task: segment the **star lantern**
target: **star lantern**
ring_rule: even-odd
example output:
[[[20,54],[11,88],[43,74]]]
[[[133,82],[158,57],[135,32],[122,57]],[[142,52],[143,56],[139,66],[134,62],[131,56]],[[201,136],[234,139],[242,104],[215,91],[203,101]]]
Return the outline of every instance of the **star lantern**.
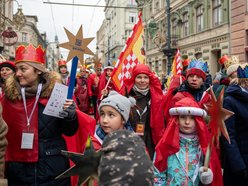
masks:
[[[90,38],[83,38],[83,32],[82,25],[81,25],[75,37],[70,31],[69,31],[65,28],[64,28],[66,33],[69,40],[69,42],[59,44],[60,47],[70,50],[69,54],[67,58],[67,62],[69,61],[76,56],[77,56],[81,64],[84,65],[84,54],[94,55],[94,53],[87,47],[90,42],[94,39],[94,37]]]
[[[70,81],[68,90],[67,99],[72,99],[75,82],[76,77],[76,73],[78,62],[78,58],[82,65],[84,65],[84,54],[94,55],[94,53],[87,47],[88,45],[94,38],[83,38],[83,33],[82,24],[75,36],[65,28],[64,28],[66,33],[69,40],[69,42],[63,43],[58,45],[61,47],[69,50],[69,53],[67,58],[67,62],[73,58],[72,63],[70,77]]]
[[[216,143],[218,148],[219,146],[219,138],[221,134],[226,138],[229,143],[230,143],[230,140],[226,126],[224,121],[233,115],[234,113],[224,108],[223,108],[224,88],[224,86],[222,89],[218,98],[217,100],[213,90],[211,86],[210,91],[211,99],[211,103],[207,105],[204,105],[208,112],[210,116],[209,126],[210,130],[210,141],[207,150],[205,158],[204,167],[206,167],[207,168],[209,163],[211,152],[212,146]]]
[[[62,151],[62,154],[66,156],[72,160],[75,165],[70,168],[55,178],[56,179],[79,175],[78,184],[78,186],[79,186],[93,179],[97,179],[97,171],[99,164],[100,159],[102,152],[100,151],[96,152],[92,144],[90,137],[88,137],[86,144],[86,148],[84,154],[74,153],[75,152]]]

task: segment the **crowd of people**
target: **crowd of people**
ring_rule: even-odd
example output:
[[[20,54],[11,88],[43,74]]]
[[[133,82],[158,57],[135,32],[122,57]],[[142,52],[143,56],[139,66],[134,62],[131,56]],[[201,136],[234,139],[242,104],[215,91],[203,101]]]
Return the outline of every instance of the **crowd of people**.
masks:
[[[59,117],[50,116],[43,113],[56,83],[69,85],[70,79],[66,61],[62,59],[58,61],[58,71],[48,71],[45,67],[45,50],[40,46],[36,47],[31,44],[27,46],[22,45],[17,48],[14,61],[5,60],[0,63],[0,103],[0,185],[20,186],[39,185],[45,186],[52,185],[73,186],[77,185],[78,177],[54,179],[72,166],[71,161],[61,154],[61,150],[79,153],[83,153],[89,136],[95,150],[103,153],[98,166],[99,181],[94,181],[94,185],[153,185],[157,186],[170,185],[197,185],[230,186],[235,185],[248,186],[248,113],[248,63],[240,63],[238,57],[225,55],[219,59],[220,71],[212,78],[207,62],[200,59],[186,59],[182,61],[183,69],[181,75],[160,79],[146,64],[138,64],[133,68],[129,78],[124,81],[122,90],[116,89],[111,79],[111,75],[114,67],[109,64],[103,68],[102,64],[98,60],[93,69],[89,69],[85,66],[80,66],[74,87],[74,95],[72,99],[66,99],[63,103],[63,111],[59,113]],[[209,91],[213,90],[216,97],[223,96],[223,107],[234,114],[224,121],[230,139],[223,135],[219,135],[220,145],[211,142],[213,129],[209,124],[209,117],[213,117],[206,106],[211,105],[216,98]],[[211,153],[208,151],[211,143]],[[224,95],[220,94],[224,88]],[[210,163],[205,163],[208,158]]]

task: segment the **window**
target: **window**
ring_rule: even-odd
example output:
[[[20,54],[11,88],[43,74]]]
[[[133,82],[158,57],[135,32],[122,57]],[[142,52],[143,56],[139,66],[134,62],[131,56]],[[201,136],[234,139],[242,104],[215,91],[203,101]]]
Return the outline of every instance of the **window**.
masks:
[[[203,5],[201,5],[197,7],[196,10],[196,31],[199,32],[203,30]]]
[[[136,21],[136,13],[129,13],[129,23],[135,23]]]
[[[196,59],[198,59],[202,58],[202,53],[196,53],[195,56]]]
[[[137,4],[135,0],[128,0],[128,5],[135,5],[136,7]]]
[[[177,23],[177,19],[173,19],[172,22],[172,36],[176,36]]]
[[[222,20],[222,13],[221,4],[221,0],[214,0],[212,1],[213,3],[213,26],[217,26],[221,24]]]
[[[132,31],[133,30],[125,30],[125,35],[127,39],[130,35]]]
[[[183,36],[188,36],[189,34],[189,24],[188,13],[184,13],[186,14],[183,14],[183,21],[182,19],[183,23],[182,21]]]
[[[22,33],[22,42],[27,42],[27,33]]]
[[[155,9],[158,10],[160,9],[159,5],[159,1],[158,0],[155,4]]]
[[[165,36],[166,34],[166,19],[162,20],[162,35]]]

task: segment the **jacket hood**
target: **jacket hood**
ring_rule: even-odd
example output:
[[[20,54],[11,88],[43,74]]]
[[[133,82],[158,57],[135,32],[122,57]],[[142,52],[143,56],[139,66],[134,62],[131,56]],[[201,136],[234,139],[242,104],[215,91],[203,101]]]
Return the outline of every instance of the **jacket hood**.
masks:
[[[243,91],[241,87],[238,85],[231,85],[229,86],[228,86],[226,91],[226,95],[229,96],[229,95],[235,97],[235,98],[240,100],[244,102],[248,102],[248,92]]]

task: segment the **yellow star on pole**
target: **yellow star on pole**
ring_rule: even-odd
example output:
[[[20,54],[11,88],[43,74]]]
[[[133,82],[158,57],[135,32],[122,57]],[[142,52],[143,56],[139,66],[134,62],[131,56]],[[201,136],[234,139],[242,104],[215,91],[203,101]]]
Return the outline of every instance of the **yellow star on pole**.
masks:
[[[75,36],[69,31],[65,28],[64,28],[66,33],[69,40],[69,42],[63,43],[58,45],[61,47],[70,50],[70,51],[67,58],[67,62],[73,58],[73,57],[77,56],[79,60],[82,65],[84,64],[84,54],[94,55],[94,53],[87,47],[90,42],[94,39],[94,37],[90,38],[83,38],[83,32],[82,25],[81,25],[76,35]]]
[[[222,134],[228,141],[230,144],[230,139],[227,131],[226,126],[224,121],[233,115],[234,113],[224,108],[223,107],[224,90],[224,86],[222,89],[218,98],[217,100],[211,86],[210,90],[211,100],[211,104],[209,105],[205,105],[206,108],[211,116],[209,124],[211,131],[211,135],[217,142],[218,145],[219,141],[219,136]]]

